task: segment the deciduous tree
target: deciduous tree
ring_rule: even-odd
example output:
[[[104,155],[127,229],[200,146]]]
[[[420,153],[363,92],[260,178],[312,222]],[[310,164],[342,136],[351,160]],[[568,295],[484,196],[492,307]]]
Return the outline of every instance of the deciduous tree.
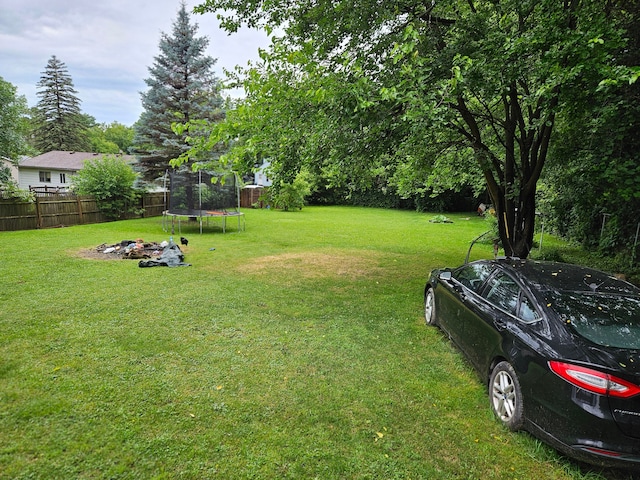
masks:
[[[19,159],[20,156],[28,153],[30,149],[27,141],[28,131],[28,111],[27,102],[25,97],[17,94],[17,88],[13,85],[0,77],[0,156],[15,162]]]
[[[326,0],[296,2],[243,0],[207,0],[196,9],[200,12],[216,12],[224,28],[234,32],[242,23],[270,30],[281,27],[290,59],[302,53],[325,69],[321,78],[337,78],[344,82],[338,96],[321,85],[314,93],[326,121],[316,131],[334,135],[280,137],[279,150],[304,151],[310,140],[319,142],[330,152],[330,143],[348,138],[350,143],[332,150],[350,157],[332,157],[331,165],[323,167],[344,175],[341,162],[361,166],[350,171],[375,170],[400,187],[407,189],[450,184],[480,174],[497,212],[501,240],[507,255],[527,257],[533,243],[536,186],[547,158],[557,116],[561,113],[565,96],[576,90],[595,91],[602,80],[620,74],[614,53],[624,41],[611,16],[610,3],[599,0],[502,0],[435,0],[431,2],[382,3],[378,1]],[[266,86],[274,79],[273,72],[284,69],[290,73],[290,93],[297,82],[304,87],[309,83],[304,71],[278,53],[270,73],[258,68],[249,73],[261,77]],[[265,109],[265,114],[277,116],[291,99],[272,95],[273,110]],[[287,118],[290,132],[309,125],[291,116]],[[257,88],[248,97],[264,95]],[[316,164],[325,160],[316,156]]]
[[[89,130],[89,135],[91,143],[91,151],[98,153],[111,153],[115,154],[122,153],[127,153],[132,145],[134,135],[134,131],[133,127],[128,127],[117,122],[113,122],[110,124],[95,124],[95,121]]]

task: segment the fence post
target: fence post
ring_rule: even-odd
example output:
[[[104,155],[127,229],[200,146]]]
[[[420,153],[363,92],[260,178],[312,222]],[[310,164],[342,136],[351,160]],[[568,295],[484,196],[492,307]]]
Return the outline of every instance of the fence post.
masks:
[[[79,224],[84,224],[83,214],[82,207],[82,203],[80,197],[80,195],[76,195],[76,200],[78,212],[78,218]]]
[[[36,224],[38,229],[42,229],[42,221],[40,204],[39,197],[37,194],[35,197],[36,214],[36,218],[37,222]]]

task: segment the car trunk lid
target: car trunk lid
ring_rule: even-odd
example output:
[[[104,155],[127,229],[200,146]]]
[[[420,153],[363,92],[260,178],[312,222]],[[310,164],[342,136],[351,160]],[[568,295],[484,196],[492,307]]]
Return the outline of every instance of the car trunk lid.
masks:
[[[624,381],[629,382],[635,385],[640,385],[640,351],[619,349],[605,351],[599,348],[593,350],[602,361],[603,365],[608,366],[607,373]],[[631,397],[623,398],[609,395],[609,402],[612,416],[622,432],[631,437],[640,438],[640,394]]]

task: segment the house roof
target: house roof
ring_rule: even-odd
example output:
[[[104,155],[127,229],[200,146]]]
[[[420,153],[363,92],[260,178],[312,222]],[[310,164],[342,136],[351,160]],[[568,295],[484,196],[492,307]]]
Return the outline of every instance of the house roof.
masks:
[[[113,154],[106,154],[87,152],[55,151],[51,151],[40,155],[26,159],[20,162],[19,168],[45,168],[49,169],[77,171],[81,169],[84,165],[85,161],[90,161],[100,159],[105,156],[113,156]],[[129,164],[136,163],[136,157],[131,155],[126,155],[118,154],[117,156],[122,158]]]

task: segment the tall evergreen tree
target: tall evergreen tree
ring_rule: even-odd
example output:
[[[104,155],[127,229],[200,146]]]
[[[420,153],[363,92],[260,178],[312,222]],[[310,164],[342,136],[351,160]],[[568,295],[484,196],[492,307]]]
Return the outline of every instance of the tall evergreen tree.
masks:
[[[143,175],[146,180],[153,180],[161,176],[169,166],[169,162],[187,150],[186,134],[176,134],[172,129],[172,122],[188,122],[192,119],[206,119],[214,121],[222,116],[221,109],[223,102],[220,92],[220,83],[211,71],[216,60],[204,54],[209,42],[208,37],[196,37],[198,25],[191,23],[183,1],[173,26],[172,35],[162,34],[159,44],[160,54],[154,58],[153,66],[149,68],[150,77],[144,80],[150,89],[140,95],[144,110],[135,126],[135,132],[133,152],[139,155]]]
[[[80,106],[81,101],[76,95],[72,79],[68,72],[66,65],[53,55],[49,60],[37,86],[42,89],[36,93],[40,98],[36,106],[35,112],[34,144],[35,148],[43,152],[55,150],[69,150],[82,151],[88,149],[89,144],[85,126],[83,122]]]

